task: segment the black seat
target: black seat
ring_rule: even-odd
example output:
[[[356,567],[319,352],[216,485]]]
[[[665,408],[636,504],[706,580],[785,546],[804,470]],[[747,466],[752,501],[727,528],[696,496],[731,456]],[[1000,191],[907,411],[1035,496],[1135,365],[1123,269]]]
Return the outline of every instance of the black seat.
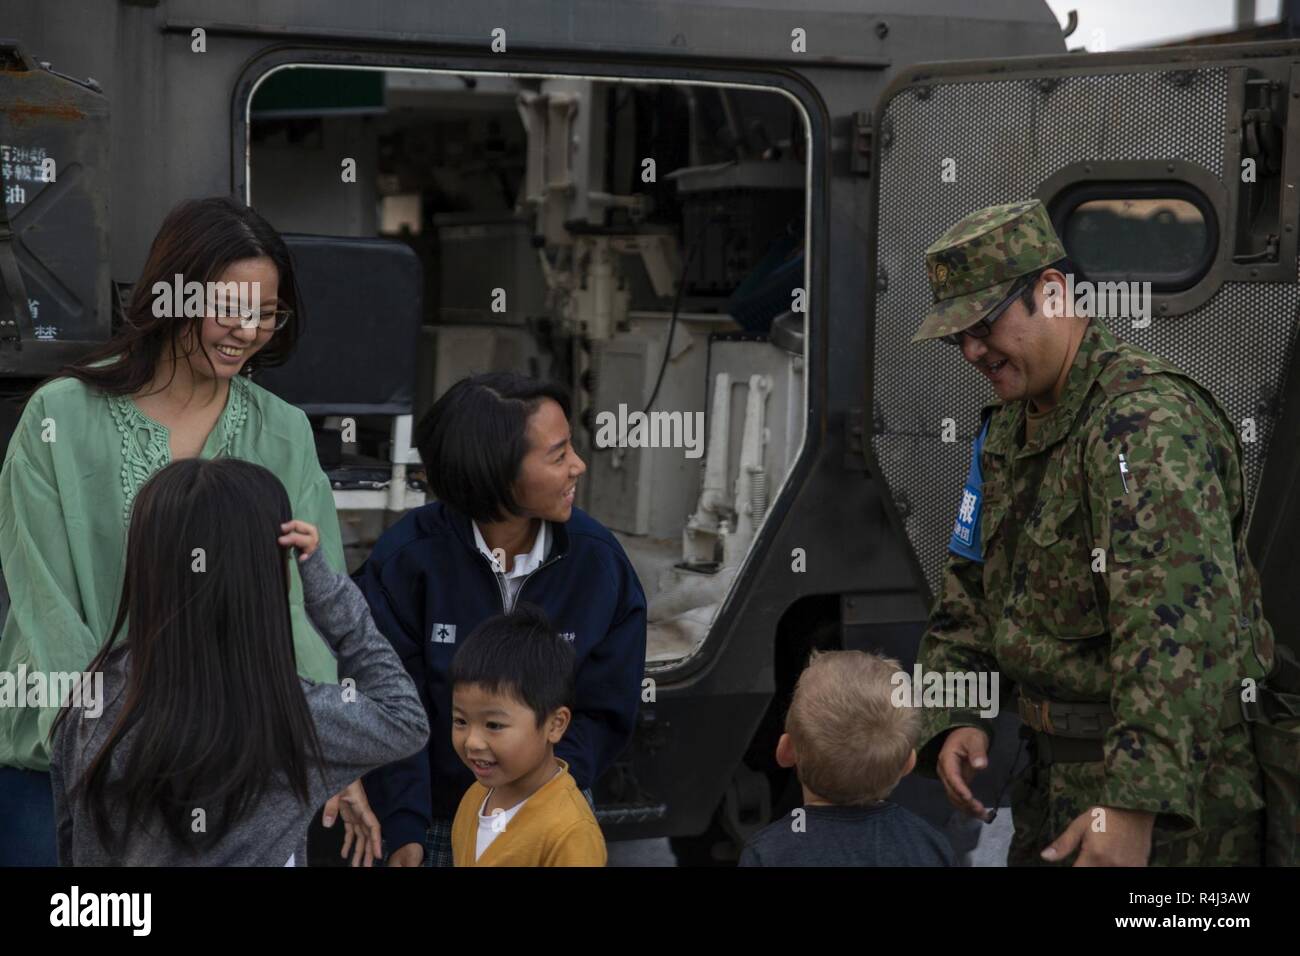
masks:
[[[411,415],[415,391],[417,346],[422,316],[423,268],[416,254],[408,245],[394,240],[285,234],[285,240],[293,257],[305,318],[303,334],[292,357],[285,365],[259,372],[255,381],[310,415]]]

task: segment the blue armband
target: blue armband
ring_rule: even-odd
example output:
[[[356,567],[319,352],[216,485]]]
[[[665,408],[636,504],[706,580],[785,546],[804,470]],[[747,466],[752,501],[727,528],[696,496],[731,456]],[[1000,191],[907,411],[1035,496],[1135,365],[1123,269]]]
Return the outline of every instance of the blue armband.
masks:
[[[982,506],[982,471],[980,462],[982,449],[990,421],[986,419],[973,445],[971,461],[949,545],[949,552],[979,563],[984,562],[980,522]]]

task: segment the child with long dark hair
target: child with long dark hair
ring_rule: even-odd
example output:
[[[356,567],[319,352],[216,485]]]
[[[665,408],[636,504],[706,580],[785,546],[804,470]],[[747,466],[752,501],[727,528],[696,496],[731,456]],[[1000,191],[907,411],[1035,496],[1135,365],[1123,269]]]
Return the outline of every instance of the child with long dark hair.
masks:
[[[69,865],[305,865],[306,835],[313,813],[331,796],[367,771],[420,750],[428,738],[428,722],[415,686],[372,620],[364,599],[350,579],[330,569],[318,547],[319,535],[310,523],[291,520],[290,499],[272,472],[247,461],[185,459],[163,468],[143,486],[133,506],[121,599],[108,640],[88,670],[103,675],[102,699],[93,707],[66,706],[54,724],[51,763],[60,864]],[[298,677],[289,604],[290,547],[297,548],[307,614],[336,654],[341,687]]]

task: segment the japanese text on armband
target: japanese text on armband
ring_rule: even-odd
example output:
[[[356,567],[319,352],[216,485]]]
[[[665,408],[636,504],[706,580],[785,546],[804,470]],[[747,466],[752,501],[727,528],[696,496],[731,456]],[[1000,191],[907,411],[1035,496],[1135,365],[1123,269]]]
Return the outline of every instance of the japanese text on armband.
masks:
[[[983,552],[980,531],[980,520],[982,505],[982,473],[980,462],[982,447],[988,428],[987,418],[973,445],[971,462],[949,544],[950,552],[977,562],[983,563]]]

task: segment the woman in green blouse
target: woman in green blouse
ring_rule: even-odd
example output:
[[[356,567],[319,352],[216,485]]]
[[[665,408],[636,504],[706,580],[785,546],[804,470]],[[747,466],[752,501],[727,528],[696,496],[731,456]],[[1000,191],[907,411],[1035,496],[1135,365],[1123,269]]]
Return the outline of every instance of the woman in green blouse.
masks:
[[[169,213],[154,241],[119,332],[108,344],[39,388],[28,401],[0,469],[0,566],[12,603],[0,637],[0,682],[7,672],[18,699],[0,703],[0,864],[55,864],[55,841],[49,780],[49,731],[62,702],[41,691],[55,674],[82,672],[107,638],[121,592],[126,535],[133,498],[151,474],[175,459],[229,456],[261,464],[277,476],[289,492],[294,516],[318,527],[322,553],[335,571],[346,571],[330,484],[318,465],[311,428],[305,414],[246,378],[251,366],[277,365],[287,359],[301,330],[292,262],[281,238],[259,214],[227,198],[187,201]],[[298,673],[319,682],[337,681],[334,658],[304,613],[301,578],[293,566],[290,604]],[[186,308],[170,291],[192,281],[202,282],[205,295]],[[244,299],[212,299],[213,283],[243,282]],[[195,553],[193,571],[200,573],[207,556]]]

